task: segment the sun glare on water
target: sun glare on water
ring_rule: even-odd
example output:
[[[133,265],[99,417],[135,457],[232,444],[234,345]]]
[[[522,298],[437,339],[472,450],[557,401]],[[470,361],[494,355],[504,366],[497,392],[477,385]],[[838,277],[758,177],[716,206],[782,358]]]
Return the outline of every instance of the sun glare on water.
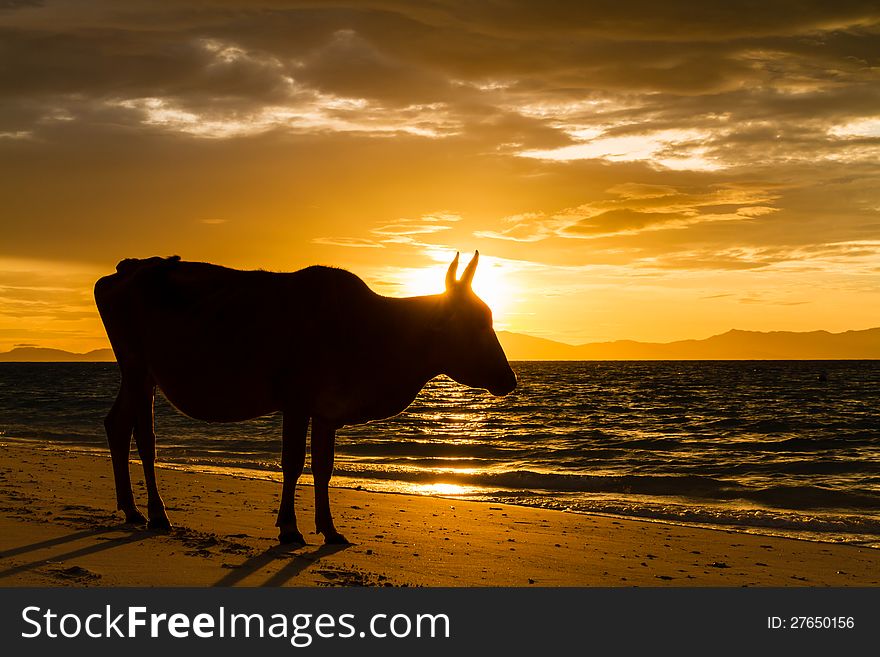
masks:
[[[473,492],[472,488],[467,487],[456,484],[446,483],[435,483],[431,484],[419,484],[414,487],[416,492],[423,494],[432,495],[450,496],[457,495],[465,495]]]

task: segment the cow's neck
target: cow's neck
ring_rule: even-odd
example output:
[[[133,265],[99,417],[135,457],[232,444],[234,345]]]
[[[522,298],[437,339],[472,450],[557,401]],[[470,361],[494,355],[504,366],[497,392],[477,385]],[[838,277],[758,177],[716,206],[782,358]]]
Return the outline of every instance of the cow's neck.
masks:
[[[442,365],[436,345],[437,323],[442,313],[443,295],[402,298],[387,298],[387,322],[389,357],[389,368],[408,375],[405,378],[420,387],[436,376],[442,373]]]
[[[332,390],[330,395],[318,399],[318,412],[340,425],[357,423],[394,416],[406,409],[429,380],[441,373],[441,367],[434,348],[436,315],[440,310],[439,300],[428,297],[419,297],[400,299],[383,297],[381,311],[372,310],[370,351],[362,354],[361,362],[364,376],[351,379],[340,389]]]

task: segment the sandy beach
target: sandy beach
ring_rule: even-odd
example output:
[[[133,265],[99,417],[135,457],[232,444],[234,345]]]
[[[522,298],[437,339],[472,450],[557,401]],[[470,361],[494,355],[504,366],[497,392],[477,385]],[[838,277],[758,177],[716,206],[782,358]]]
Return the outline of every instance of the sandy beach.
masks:
[[[300,527],[311,544],[295,549],[277,545],[273,523],[281,486],[274,482],[232,475],[161,469],[158,476],[174,529],[165,533],[124,525],[115,503],[109,459],[106,455],[10,442],[0,445],[0,586],[659,586],[880,586],[880,549],[806,541],[504,505],[343,489],[330,489],[337,527],[353,542],[351,546],[324,546],[313,530],[312,487],[302,485],[298,497]],[[132,472],[139,503],[146,504],[139,464],[133,460]]]

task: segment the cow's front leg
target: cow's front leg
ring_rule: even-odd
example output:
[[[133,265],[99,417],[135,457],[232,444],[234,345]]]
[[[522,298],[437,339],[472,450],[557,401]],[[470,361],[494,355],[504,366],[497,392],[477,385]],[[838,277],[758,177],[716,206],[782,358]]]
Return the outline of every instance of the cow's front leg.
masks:
[[[336,530],[333,521],[329,503],[329,483],[333,468],[335,440],[335,427],[317,418],[313,418],[311,438],[312,472],[314,481],[315,501],[315,517],[316,531],[324,535],[325,543],[330,544],[348,544],[347,539]]]
[[[279,542],[283,544],[292,543],[307,544],[298,528],[295,512],[295,492],[298,480],[304,468],[308,425],[308,414],[285,411],[283,417],[282,440],[282,454],[281,461],[283,476],[283,485],[276,525],[279,529]]]

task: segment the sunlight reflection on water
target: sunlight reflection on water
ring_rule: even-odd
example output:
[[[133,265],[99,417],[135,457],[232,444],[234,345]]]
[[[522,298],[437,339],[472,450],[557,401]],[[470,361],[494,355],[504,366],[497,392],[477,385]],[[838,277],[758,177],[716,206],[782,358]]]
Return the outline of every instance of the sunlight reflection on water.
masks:
[[[599,362],[513,363],[521,384],[513,394],[499,399],[441,377],[429,383],[406,412],[389,419],[339,430],[334,484],[397,492],[468,497],[583,511],[756,526],[783,526],[794,531],[823,531],[848,538],[880,532],[880,361],[706,362]],[[0,373],[0,393],[0,435],[106,448],[102,423],[118,387],[118,371],[113,364],[5,364]],[[214,467],[278,478],[281,419],[277,414],[238,424],[206,424],[181,416],[160,397],[156,409],[159,456],[163,462],[191,468]],[[818,382],[818,371],[827,371],[827,382]]]

